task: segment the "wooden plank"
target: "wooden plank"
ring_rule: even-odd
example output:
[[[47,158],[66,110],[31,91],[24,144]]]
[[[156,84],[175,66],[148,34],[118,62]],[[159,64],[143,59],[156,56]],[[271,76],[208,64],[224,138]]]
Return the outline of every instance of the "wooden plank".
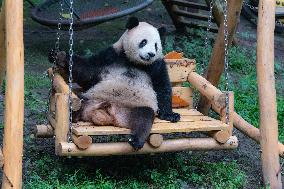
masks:
[[[186,58],[184,59],[167,59],[165,60],[167,64],[168,70],[169,75],[171,82],[182,82],[187,81],[187,77],[189,73],[195,69],[195,60],[191,59],[186,59]]]
[[[188,108],[192,108],[193,106],[193,92],[191,88],[187,87],[173,87],[172,90],[174,96],[177,96],[184,100],[189,104]]]
[[[201,28],[205,30],[206,30],[208,26],[207,27],[206,22],[200,22],[202,23],[195,21],[190,21],[185,19],[181,19],[180,22],[187,26],[194,28]],[[214,26],[211,26],[210,31],[215,32],[213,33],[217,33],[218,32],[218,28]]]
[[[208,6],[205,4],[198,3],[186,1],[184,0],[171,0],[170,3],[176,5],[186,7],[198,9],[205,10],[209,11],[210,10]]]
[[[195,109],[173,109],[173,111],[182,115],[197,116],[202,116],[203,114],[199,112]]]
[[[191,115],[184,115],[182,116],[181,117],[181,118],[179,122],[189,122],[202,121],[206,122],[207,121],[214,121],[216,120],[207,116]],[[91,122],[83,122],[79,121],[81,122],[73,123],[73,126],[74,128],[82,126],[93,126],[95,125]],[[156,118],[155,117],[154,123],[169,123],[169,121],[163,120]],[[101,127],[103,126],[99,126],[97,127]]]
[[[275,1],[267,0],[260,0],[259,3],[258,17],[257,32],[257,61],[256,65],[258,86],[259,99],[260,119],[260,141],[262,153],[261,154],[263,176],[264,182],[264,186],[268,186],[273,189],[282,189],[281,174],[281,167],[279,162],[278,147],[277,149],[278,141],[278,127],[277,114],[276,91],[275,87],[274,64],[274,40],[275,18]]]
[[[198,13],[194,13],[183,10],[177,9],[178,10],[174,10],[174,12],[176,15],[185,17],[190,18],[201,20],[206,21],[208,21],[208,16]],[[214,22],[214,19],[212,19],[212,22]]]
[[[173,123],[167,122],[155,123],[152,128],[151,133],[174,133],[183,132],[204,131],[213,131],[226,129],[228,126],[220,121],[216,120],[212,121],[201,121],[185,122],[181,122]],[[82,126],[78,127],[74,127],[73,129],[73,133],[77,135],[104,135],[123,134],[130,134],[130,130],[125,128],[121,128],[112,126]]]

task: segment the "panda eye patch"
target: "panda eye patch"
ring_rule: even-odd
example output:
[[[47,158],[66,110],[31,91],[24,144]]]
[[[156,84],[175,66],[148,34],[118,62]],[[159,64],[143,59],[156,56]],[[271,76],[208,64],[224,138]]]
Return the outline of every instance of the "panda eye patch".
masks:
[[[157,43],[155,43],[155,49],[157,52],[158,48]]]
[[[147,43],[147,41],[148,40],[144,39],[140,42],[139,47],[139,48],[143,48]]]

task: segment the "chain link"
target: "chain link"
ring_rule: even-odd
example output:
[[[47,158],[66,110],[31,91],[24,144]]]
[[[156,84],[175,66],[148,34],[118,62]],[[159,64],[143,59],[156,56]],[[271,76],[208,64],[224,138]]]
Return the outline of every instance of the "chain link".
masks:
[[[54,59],[52,67],[52,76],[50,78],[51,85],[49,89],[48,96],[48,98],[45,113],[46,116],[45,123],[48,124],[48,119],[50,107],[50,101],[53,91],[53,81],[54,75],[56,64],[56,59]],[[63,0],[60,3],[60,5],[59,20],[56,34],[55,51],[58,52],[60,48],[60,42],[61,34],[62,18],[61,16],[63,12]],[[48,73],[46,73],[46,77],[48,77]]]
[[[213,4],[214,6],[213,1],[215,0],[211,0],[210,3],[210,8],[209,12],[208,23],[206,31],[205,39],[204,44],[205,47],[203,53],[204,51],[203,62],[202,69],[202,73],[204,76],[206,62],[206,58],[208,55],[207,51],[209,42],[209,37],[208,39],[210,29],[211,29],[212,24],[213,10]]]
[[[72,73],[73,65],[73,41],[73,33],[74,35],[73,26],[74,21],[73,18],[74,11],[73,6],[73,0],[69,0],[70,2],[70,8],[69,6],[70,12],[70,19],[69,36],[69,94],[68,98],[69,108],[69,137],[68,135],[69,142],[71,142],[72,128],[73,130],[72,121],[73,123],[72,116],[73,106],[71,96],[72,98],[72,92],[73,86],[72,81],[73,83],[73,77]]]
[[[209,42],[209,38],[208,38],[210,30],[212,26],[213,9],[214,4],[214,0],[211,0],[210,3],[209,17],[208,17],[206,33],[205,35],[204,46],[205,47],[203,53],[203,58],[201,68],[201,75],[205,76],[206,61],[206,57],[208,57],[207,49],[208,49]],[[199,108],[198,107],[198,103],[196,101],[195,105],[195,109]],[[198,95],[195,92],[195,97],[196,99]]]
[[[226,124],[229,124],[229,89],[229,74],[228,70],[229,66],[228,55],[228,4],[227,0],[224,0],[224,9],[223,7],[224,13],[224,59],[225,71],[224,69],[225,75],[225,82],[226,100]]]

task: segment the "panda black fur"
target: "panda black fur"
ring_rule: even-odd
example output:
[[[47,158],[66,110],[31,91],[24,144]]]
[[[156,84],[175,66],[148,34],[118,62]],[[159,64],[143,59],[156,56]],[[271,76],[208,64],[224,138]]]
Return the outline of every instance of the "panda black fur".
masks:
[[[143,22],[139,22],[137,18],[131,17],[128,22],[126,31],[117,43],[93,56],[88,58],[77,56],[73,56],[73,80],[81,86],[85,92],[82,95],[85,100],[81,114],[81,119],[103,125],[113,123],[118,126],[130,128],[132,133],[130,144],[136,149],[142,148],[151,130],[155,113],[157,113],[159,118],[173,122],[177,122],[180,118],[179,114],[173,112],[171,99],[172,91],[166,65],[163,59],[161,42],[158,30],[148,23]],[[68,73],[68,58],[67,56],[57,63],[65,68]]]

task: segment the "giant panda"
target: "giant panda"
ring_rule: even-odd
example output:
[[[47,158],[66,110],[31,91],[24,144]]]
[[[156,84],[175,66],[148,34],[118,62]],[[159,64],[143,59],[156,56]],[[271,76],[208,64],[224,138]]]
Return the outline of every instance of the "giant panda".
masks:
[[[91,121],[98,125],[107,125],[111,124],[116,126],[129,128],[131,131],[131,136],[129,142],[135,150],[142,148],[150,133],[155,115],[161,119],[173,122],[179,121],[180,115],[172,111],[172,100],[171,102],[172,90],[166,65],[163,58],[161,41],[159,31],[151,25],[145,22],[139,22],[136,17],[131,17],[126,24],[126,30],[119,40],[110,47],[90,57],[73,56],[73,81],[77,83],[82,87],[84,92],[81,96],[84,101],[78,118],[84,121]],[[54,50],[49,55],[51,63],[54,61],[68,73],[68,64],[69,56],[62,52],[56,54]]]

